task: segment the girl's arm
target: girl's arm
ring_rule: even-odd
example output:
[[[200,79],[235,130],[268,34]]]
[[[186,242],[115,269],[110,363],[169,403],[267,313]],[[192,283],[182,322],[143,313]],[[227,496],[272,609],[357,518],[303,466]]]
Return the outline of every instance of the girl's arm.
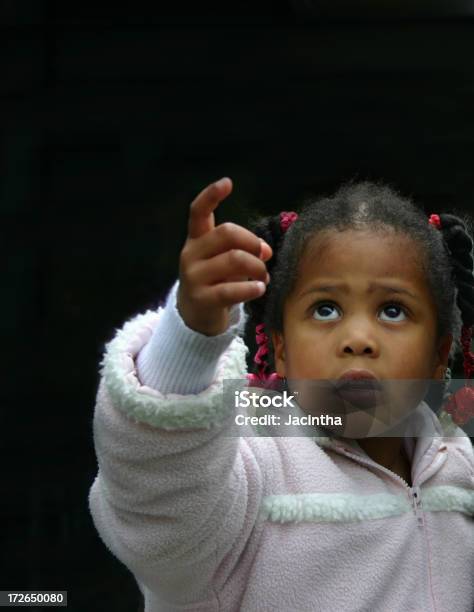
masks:
[[[258,514],[264,478],[261,465],[245,438],[239,438],[234,430],[233,410],[222,401],[222,380],[245,378],[245,344],[236,332],[240,327],[233,303],[228,307],[227,316],[219,320],[225,325],[214,334],[204,334],[179,318],[175,301],[179,286],[175,284],[167,305],[156,312],[149,311],[126,323],[107,347],[101,366],[101,375],[94,417],[94,438],[99,470],[90,492],[89,501],[94,523],[105,544],[134,574],[146,596],[157,604],[205,602],[205,610],[218,609],[218,595],[245,549]],[[218,320],[210,317],[206,325]],[[191,377],[179,376],[179,370]]]
[[[218,590],[232,567],[222,568],[221,580],[214,578],[224,556],[232,550],[229,558],[238,558],[238,550],[243,549],[256,519],[262,484],[262,473],[244,441],[229,435],[232,427],[232,416],[226,418],[222,401],[222,378],[244,378],[246,346],[236,336],[218,360],[215,374],[209,386],[200,393],[191,395],[163,394],[140,383],[135,368],[137,352],[150,336],[164,310],[129,321],[108,346],[104,357],[93,423],[94,440],[99,469],[89,495],[90,511],[99,534],[110,551],[131,570],[139,582],[150,590],[160,602],[188,603],[203,600],[213,606],[213,589]],[[249,488],[254,492],[249,500]]]

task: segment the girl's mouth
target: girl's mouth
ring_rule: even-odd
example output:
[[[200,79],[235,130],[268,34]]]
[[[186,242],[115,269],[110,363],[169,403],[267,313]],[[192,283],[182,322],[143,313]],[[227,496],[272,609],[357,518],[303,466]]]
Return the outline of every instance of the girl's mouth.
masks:
[[[347,380],[342,384],[338,385],[334,390],[335,394],[344,401],[360,408],[374,408],[380,401],[380,390],[379,385],[374,385],[374,380]]]

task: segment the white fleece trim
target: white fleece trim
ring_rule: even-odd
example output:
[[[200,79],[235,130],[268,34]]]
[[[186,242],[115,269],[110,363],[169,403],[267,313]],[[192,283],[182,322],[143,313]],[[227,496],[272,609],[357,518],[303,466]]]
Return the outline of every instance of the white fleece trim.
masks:
[[[474,490],[460,487],[446,485],[421,489],[422,508],[426,511],[458,511],[470,515],[474,515]]]
[[[197,394],[189,395],[171,394],[163,394],[147,386],[141,384],[137,376],[134,360],[136,356],[149,339],[163,309],[140,314],[125,323],[122,329],[117,330],[116,336],[107,344],[104,356],[100,364],[100,371],[104,378],[106,387],[115,406],[132,419],[168,430],[203,428],[207,429],[222,422],[233,408],[224,404],[222,381],[226,379],[243,379],[246,375],[246,365],[245,356],[248,350],[242,338],[237,335],[219,360],[214,380],[208,388]]]
[[[316,493],[312,494],[278,495],[267,496],[263,499],[261,511],[263,520],[268,520],[272,522],[349,522],[390,517],[400,515],[410,511],[412,507],[406,497],[383,493],[379,494],[363,495],[340,493]]]
[[[316,494],[274,495],[265,497],[262,501],[261,510],[261,519],[265,521],[285,523],[290,522],[351,522],[392,517],[401,515],[408,512],[413,512],[413,507],[407,498],[403,496],[383,493],[379,494],[365,495],[338,493]],[[474,491],[454,486],[440,486],[420,490],[422,507],[423,511],[456,511],[471,515],[474,514]]]

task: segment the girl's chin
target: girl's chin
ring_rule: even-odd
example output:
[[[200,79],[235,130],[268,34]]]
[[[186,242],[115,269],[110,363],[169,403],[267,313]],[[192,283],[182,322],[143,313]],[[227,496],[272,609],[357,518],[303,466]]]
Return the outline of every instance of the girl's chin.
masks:
[[[336,426],[330,425],[324,428],[337,436],[350,439],[362,439],[372,437],[402,437],[410,431],[410,415],[414,413],[409,410],[399,411],[397,415],[394,411],[388,411],[381,406],[370,409],[357,409],[352,406],[350,410],[344,413],[338,412],[338,414],[330,413],[333,416],[341,416],[342,426]]]

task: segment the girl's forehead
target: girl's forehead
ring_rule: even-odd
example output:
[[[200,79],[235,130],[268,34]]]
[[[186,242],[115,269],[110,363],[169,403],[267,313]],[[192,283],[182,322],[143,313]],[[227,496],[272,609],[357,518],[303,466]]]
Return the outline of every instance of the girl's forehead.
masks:
[[[339,232],[331,232],[316,236],[309,241],[301,259],[298,276],[299,284],[305,281],[305,276],[346,276],[361,275],[377,277],[391,277],[410,282],[425,284],[426,280],[424,272],[422,253],[413,239],[407,236],[391,231],[351,230]]]

